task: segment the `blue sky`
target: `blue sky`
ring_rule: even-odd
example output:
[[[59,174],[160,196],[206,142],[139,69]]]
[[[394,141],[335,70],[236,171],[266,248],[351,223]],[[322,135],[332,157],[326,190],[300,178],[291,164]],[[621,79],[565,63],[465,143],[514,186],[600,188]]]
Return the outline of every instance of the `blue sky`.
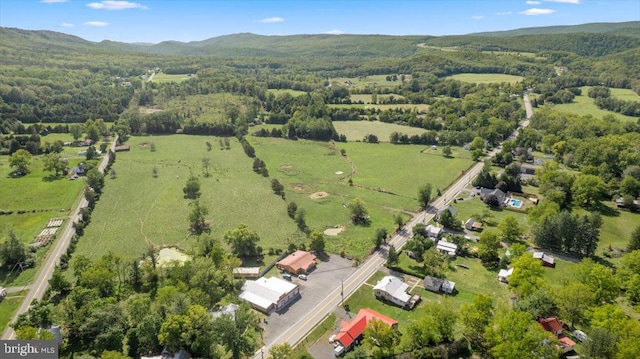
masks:
[[[409,0],[387,1],[343,0],[339,1],[299,0],[274,1],[162,0],[103,1],[97,0],[0,0],[0,26],[36,30],[53,30],[78,36],[91,41],[109,40],[126,42],[195,41],[222,35],[245,32],[267,35],[313,34],[328,33],[410,35],[447,35],[541,26],[578,24],[594,22],[640,21],[640,1],[636,0],[440,0]]]

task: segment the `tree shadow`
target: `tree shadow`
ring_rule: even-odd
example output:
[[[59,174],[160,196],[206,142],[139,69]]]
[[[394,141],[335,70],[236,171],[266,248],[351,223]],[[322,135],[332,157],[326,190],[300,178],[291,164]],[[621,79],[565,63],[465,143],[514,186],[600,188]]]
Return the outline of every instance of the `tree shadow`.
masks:
[[[63,177],[58,175],[50,174],[50,175],[42,177],[42,181],[45,182],[53,182],[62,179]]]
[[[597,212],[604,216],[611,217],[616,217],[620,216],[620,212],[618,210],[608,206],[602,203],[599,204],[592,207],[592,210]]]
[[[0,282],[4,283],[6,287],[7,286],[8,286],[14,282],[18,277],[20,273],[19,271],[8,271],[7,269],[3,269],[1,270],[0,271]]]

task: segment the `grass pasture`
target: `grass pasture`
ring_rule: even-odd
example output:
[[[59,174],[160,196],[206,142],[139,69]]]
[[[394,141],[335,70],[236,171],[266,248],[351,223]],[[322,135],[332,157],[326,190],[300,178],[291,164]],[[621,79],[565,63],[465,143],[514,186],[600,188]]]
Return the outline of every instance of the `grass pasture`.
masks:
[[[611,94],[612,97],[627,101],[633,101],[640,102],[640,96],[630,89],[614,88],[610,88]]]
[[[397,81],[387,81],[386,78],[389,75],[371,75],[369,76],[364,76],[352,78],[337,78],[331,79],[331,83],[336,84],[340,86],[346,86],[349,88],[356,88],[360,89],[368,87],[375,88],[393,88],[398,86],[402,84],[400,78],[400,74]],[[405,81],[411,81],[411,76],[406,74]],[[370,94],[369,99],[370,101]]]
[[[93,213],[91,222],[78,244],[76,253],[95,258],[110,252],[123,254],[133,258],[140,256],[146,249],[147,245],[189,247],[197,238],[189,234],[188,215],[191,211],[190,200],[184,199],[182,190],[191,173],[200,179],[202,196],[199,201],[210,209],[207,219],[212,221],[211,237],[221,239],[225,230],[236,228],[241,223],[247,224],[250,230],[257,231],[261,239],[259,245],[266,250],[270,248],[287,248],[289,238],[297,238],[297,231],[294,223],[286,215],[286,202],[271,192],[270,179],[260,176],[252,171],[253,160],[247,157],[236,139],[230,138],[231,150],[220,150],[218,137],[202,136],[171,135],[167,136],[132,137],[129,142],[132,151],[119,153],[113,167],[117,174],[115,180],[107,176],[104,192]],[[210,158],[209,178],[203,177],[202,158]],[[142,144],[152,142],[157,146],[155,153]],[[212,151],[207,151],[206,141],[213,145]],[[154,178],[151,171],[157,167],[158,176]]]
[[[330,104],[326,106],[333,108],[350,108],[373,109],[377,109],[382,111],[395,109],[412,110],[414,109],[419,112],[427,112],[430,106],[426,104],[363,104],[354,103],[350,104]]]
[[[288,89],[268,89],[267,91],[268,93],[272,93],[277,97],[282,94],[287,93],[294,97],[300,96],[305,94],[308,92],[303,91]]]
[[[27,291],[20,291],[22,292],[10,293],[0,304],[0,328],[4,330],[4,328],[8,325],[17,309],[18,309],[27,293]]]
[[[419,135],[427,131],[425,129],[375,121],[334,121],[333,125],[337,132],[346,136],[348,141],[358,141],[363,139],[367,135],[371,134],[376,135],[381,142],[388,142],[392,132],[397,132],[406,134],[410,136],[415,135]]]
[[[167,74],[160,72],[154,75],[152,79],[152,82],[159,83],[180,82],[190,79],[190,77],[195,75],[185,74]]]
[[[177,97],[173,98],[167,102],[159,105],[163,110],[173,110],[181,112],[189,112],[191,116],[201,122],[226,121],[229,117],[226,113],[225,109],[235,107],[241,112],[244,108],[242,97],[237,95],[226,93],[217,93],[213,94],[188,96],[183,98]]]
[[[479,84],[484,83],[503,83],[501,82],[514,83],[521,82],[524,78],[521,76],[517,76],[505,74],[478,73],[463,73],[446,77],[463,82],[475,83]]]
[[[596,118],[601,118],[608,115],[614,116],[622,121],[636,122],[638,119],[634,117],[628,116],[611,111],[600,109],[588,95],[589,86],[581,86],[582,94],[579,96],[575,96],[573,103],[565,104],[551,105],[554,110],[565,113],[572,113],[581,116],[591,115]],[[616,97],[621,96],[630,97],[631,94],[625,91],[620,91],[624,89],[612,89],[612,96]]]
[[[394,227],[392,218],[394,214],[414,211],[417,207],[416,197],[419,186],[430,181],[435,186],[446,186],[455,179],[455,174],[467,168],[471,162],[468,158],[445,159],[440,155],[432,155],[421,153],[424,146],[354,143],[340,143],[334,146],[328,143],[301,140],[295,141],[272,138],[259,138],[250,136],[249,140],[256,149],[256,155],[266,162],[271,178],[277,178],[285,187],[287,201],[294,201],[306,211],[306,223],[313,229],[321,230],[336,226],[344,226],[345,230],[337,236],[327,237],[327,250],[336,253],[344,250],[349,254],[359,257],[367,254],[372,245],[371,240],[376,228],[383,227],[391,231]],[[362,199],[372,220],[368,226],[356,226],[351,223],[346,203],[355,198]],[[313,200],[310,195],[317,192],[327,192],[327,197]],[[351,163],[357,173],[353,176],[354,186],[349,186],[348,177],[352,170]],[[415,168],[438,168],[437,172],[420,171]],[[340,156],[339,149],[345,149],[347,157]],[[394,176],[388,175],[395,171]]]

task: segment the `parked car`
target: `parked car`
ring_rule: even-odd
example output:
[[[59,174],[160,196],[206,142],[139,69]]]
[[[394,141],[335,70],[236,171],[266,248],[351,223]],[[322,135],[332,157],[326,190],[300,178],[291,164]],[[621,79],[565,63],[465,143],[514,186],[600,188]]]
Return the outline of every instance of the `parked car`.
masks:
[[[286,273],[284,273],[283,276],[283,278],[287,280],[291,280],[292,278],[292,276],[290,274]]]
[[[307,276],[305,274],[301,274],[297,276],[299,277],[298,278],[302,280],[307,280]]]

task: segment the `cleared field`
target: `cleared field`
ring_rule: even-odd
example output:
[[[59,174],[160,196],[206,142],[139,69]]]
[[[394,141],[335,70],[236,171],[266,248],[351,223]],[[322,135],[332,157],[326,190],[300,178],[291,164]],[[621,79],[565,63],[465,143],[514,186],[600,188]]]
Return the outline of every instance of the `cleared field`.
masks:
[[[371,103],[372,101],[372,95],[368,94],[352,94],[354,95],[350,95],[352,102],[356,102]],[[384,102],[389,100],[390,99],[404,99],[404,96],[397,94],[377,94],[377,101],[380,102]]]
[[[387,81],[386,77],[390,75],[372,75],[370,76],[366,76],[351,78],[335,78],[330,80],[331,82],[341,86],[346,86],[349,88],[363,88],[367,87],[376,88],[392,88],[402,84],[399,74],[397,81]],[[406,74],[405,78],[405,82],[411,80],[411,76]]]
[[[25,290],[20,292],[14,293],[9,294],[7,298],[4,299],[0,305],[0,327],[3,331],[11,319],[15,312],[21,304],[24,296],[28,293]]]
[[[629,101],[633,101],[640,102],[640,96],[630,89],[612,88],[610,88],[611,92],[611,96],[622,100]]]
[[[419,128],[375,121],[334,121],[333,125],[337,132],[346,136],[348,141],[362,140],[367,135],[371,134],[376,135],[381,142],[388,142],[391,133],[398,132],[410,135],[419,135],[425,132],[427,130]]]
[[[568,104],[551,105],[554,110],[566,113],[571,113],[582,116],[590,115],[596,118],[601,118],[605,116],[610,115],[624,121],[636,122],[638,119],[634,117],[628,116],[611,111],[600,109],[588,95],[589,86],[581,87],[582,95],[575,97],[573,102]],[[612,89],[612,93],[617,89]]]
[[[409,110],[414,109],[420,112],[425,112],[429,110],[429,105],[423,104],[329,104],[328,107],[337,108],[347,108],[378,109],[384,111],[384,110],[399,109]]]
[[[114,180],[107,176],[104,192],[93,213],[91,221],[79,243],[76,252],[91,257],[97,257],[110,252],[123,254],[132,258],[140,256],[150,243],[158,246],[175,245],[186,248],[197,240],[189,234],[188,216],[191,210],[188,200],[183,198],[183,188],[191,172],[200,179],[202,196],[199,200],[211,210],[206,218],[212,221],[211,237],[221,239],[223,232],[245,222],[251,230],[256,230],[261,238],[260,244],[266,251],[270,248],[286,248],[289,240],[297,240],[298,233],[294,223],[286,214],[286,202],[271,192],[270,179],[258,175],[252,171],[253,160],[247,157],[236,139],[230,138],[231,150],[219,150],[219,137],[173,135],[152,137],[132,137],[129,142],[132,151],[119,153],[113,167],[118,176]],[[203,177],[202,158],[210,158],[209,178]],[[156,152],[140,144],[155,143]],[[213,150],[209,152],[206,146],[207,141],[213,145]],[[154,178],[151,171],[157,167],[158,176]]]
[[[189,111],[191,116],[201,122],[223,121],[229,118],[227,109],[237,108],[241,112],[244,108],[242,97],[237,95],[225,93],[215,93],[217,94],[197,95],[188,96],[183,98],[178,97],[174,98],[167,102],[160,105],[163,110],[173,110],[181,112],[185,111]]]
[[[161,73],[156,73],[153,77],[152,82],[159,83],[177,82],[181,82],[187,80],[192,76],[194,76],[195,75],[185,74],[167,74],[160,72]]]
[[[440,155],[432,155],[421,153],[425,146],[354,143],[340,143],[335,147],[328,143],[299,140],[291,141],[282,139],[249,137],[256,150],[257,155],[266,162],[271,177],[276,178],[285,186],[287,200],[296,202],[299,208],[305,208],[307,223],[312,229],[322,230],[336,226],[344,226],[344,231],[336,236],[327,237],[327,250],[337,253],[345,249],[346,253],[360,257],[367,253],[372,245],[371,239],[377,227],[383,227],[391,231],[394,227],[392,215],[405,211],[414,211],[417,207],[416,197],[419,186],[427,182],[433,183],[434,187],[445,186],[454,180],[457,174],[472,163],[468,158],[445,159]],[[369,226],[356,226],[351,223],[346,205],[353,198],[360,198],[369,212],[371,221]],[[327,192],[327,197],[312,200],[310,195],[317,192]],[[354,185],[350,186],[347,179],[353,168],[357,172],[353,177]],[[347,157],[340,156],[339,149],[345,149]]]
[[[289,89],[268,89],[267,92],[269,93],[273,93],[276,97],[281,94],[287,93],[294,97],[300,96],[305,94],[308,92]]]
[[[462,74],[458,74],[446,77],[463,82],[476,83],[500,83],[504,82],[511,83],[515,83],[519,82],[523,80],[523,76],[518,76],[503,74],[497,74],[467,73]]]

